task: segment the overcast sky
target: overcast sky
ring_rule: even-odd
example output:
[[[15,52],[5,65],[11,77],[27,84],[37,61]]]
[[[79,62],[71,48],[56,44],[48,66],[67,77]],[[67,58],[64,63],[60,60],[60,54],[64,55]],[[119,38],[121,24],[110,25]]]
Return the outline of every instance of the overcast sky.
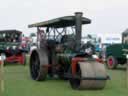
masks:
[[[106,33],[120,33],[126,29],[127,27],[128,29],[128,0],[0,0],[0,30],[9,29],[17,29],[22,31],[28,34],[31,32],[35,31],[35,29],[33,29],[27,28],[28,24],[43,21],[54,18],[67,15],[72,15],[77,11],[82,11],[84,14],[84,16],[89,18],[92,20],[92,24],[84,26],[84,32],[89,33],[97,34],[97,33],[101,34]]]

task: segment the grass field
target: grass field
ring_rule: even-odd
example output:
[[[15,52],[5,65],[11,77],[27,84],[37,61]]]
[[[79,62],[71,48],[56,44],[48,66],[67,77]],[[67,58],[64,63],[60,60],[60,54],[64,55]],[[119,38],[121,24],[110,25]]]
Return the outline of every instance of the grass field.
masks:
[[[6,65],[5,68],[5,91],[4,96],[128,96],[128,89],[126,89],[125,82],[125,70],[121,69],[110,71],[112,70],[108,70],[108,74],[109,74],[111,78],[112,79],[108,81],[106,86],[105,89],[101,90],[83,90],[85,91],[72,90],[68,82],[69,81],[57,80],[50,80],[50,79],[44,82],[36,82],[32,80],[31,79],[29,73],[29,69],[27,65],[26,66],[18,65]]]

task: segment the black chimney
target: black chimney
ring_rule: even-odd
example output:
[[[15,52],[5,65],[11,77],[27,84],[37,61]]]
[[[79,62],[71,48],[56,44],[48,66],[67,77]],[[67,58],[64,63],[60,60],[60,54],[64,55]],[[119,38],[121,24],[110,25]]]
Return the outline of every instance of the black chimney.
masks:
[[[81,12],[76,12],[75,15],[75,24],[76,38],[76,50],[78,50],[80,46],[81,39],[82,33],[81,35],[82,31],[81,33],[82,27],[82,17],[83,13]]]

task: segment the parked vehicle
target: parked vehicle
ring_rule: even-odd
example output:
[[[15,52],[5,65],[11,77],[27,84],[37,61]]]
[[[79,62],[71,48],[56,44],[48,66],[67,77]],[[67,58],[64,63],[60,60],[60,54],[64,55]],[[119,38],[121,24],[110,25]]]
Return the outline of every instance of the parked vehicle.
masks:
[[[10,63],[19,63],[25,65],[26,63],[26,54],[27,50],[23,48],[22,49],[21,43],[22,39],[21,41],[22,36],[22,32],[17,30],[1,30],[0,33],[0,54],[4,54],[6,57],[6,58],[5,62]]]
[[[126,64],[127,59],[126,61],[126,55],[128,52],[128,30],[126,30],[126,31],[122,33],[122,43],[120,44],[113,44],[107,47],[106,50],[106,55],[107,65],[109,69],[113,69],[117,68],[117,67],[120,63],[122,65]]]

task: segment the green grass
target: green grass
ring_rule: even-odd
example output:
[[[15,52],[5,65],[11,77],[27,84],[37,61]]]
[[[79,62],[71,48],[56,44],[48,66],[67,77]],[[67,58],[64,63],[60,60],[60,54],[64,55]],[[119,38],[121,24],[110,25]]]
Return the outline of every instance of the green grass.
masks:
[[[16,65],[6,65],[5,68],[5,91],[4,96],[128,96],[128,92],[125,85],[125,71],[123,70],[108,70],[109,75],[111,76],[111,80],[108,81],[106,85],[105,89],[101,90],[88,90],[80,91],[71,89],[70,85],[69,85],[68,81],[58,80],[49,80],[51,79],[44,81],[46,82],[39,82],[33,81],[30,77],[29,73],[29,69],[28,66]]]

